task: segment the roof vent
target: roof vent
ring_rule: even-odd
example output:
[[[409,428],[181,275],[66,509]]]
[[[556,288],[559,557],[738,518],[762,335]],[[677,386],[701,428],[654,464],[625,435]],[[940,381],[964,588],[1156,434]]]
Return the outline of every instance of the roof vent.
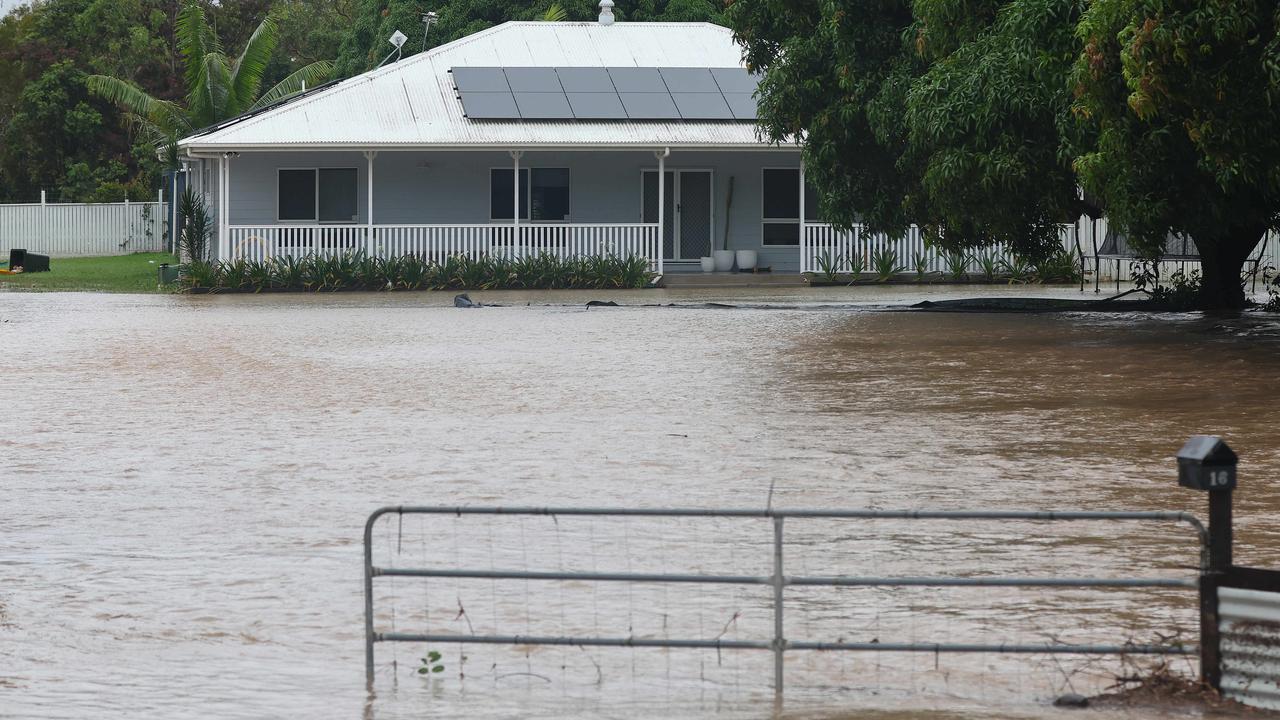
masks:
[[[599,6],[601,11],[599,17],[599,23],[604,26],[609,26],[613,24],[615,20],[613,12],[615,5],[614,0],[601,0]]]

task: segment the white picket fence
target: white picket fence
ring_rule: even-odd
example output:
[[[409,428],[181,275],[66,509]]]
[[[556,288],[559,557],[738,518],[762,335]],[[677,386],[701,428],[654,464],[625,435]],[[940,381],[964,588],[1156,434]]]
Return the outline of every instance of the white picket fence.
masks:
[[[505,224],[387,225],[375,225],[371,237],[367,225],[273,225],[253,226],[233,225],[228,228],[229,245],[221,255],[229,259],[263,260],[270,257],[318,255],[363,251],[379,257],[413,256],[440,262],[453,255],[476,257],[483,255],[512,258],[549,254],[562,258],[600,256],[645,257],[655,269],[659,267],[661,250],[657,224],[528,224],[517,227]]]
[[[161,252],[166,250],[165,221],[167,203],[156,202],[87,203],[43,203],[0,205],[0,253],[6,257],[9,249],[19,248],[53,257],[74,257],[120,255],[142,252]]]
[[[903,267],[905,272],[916,270],[918,260],[923,261],[927,271],[948,274],[958,269],[950,267],[952,259],[947,252],[926,243],[918,227],[912,226],[903,237],[893,238],[881,233],[874,234],[857,225],[850,231],[839,230],[830,225],[821,223],[806,223],[801,248],[801,272],[823,273],[828,272],[847,273],[861,266],[861,272],[873,272],[875,254],[889,250],[894,254],[897,264]],[[992,246],[984,251],[972,252],[965,255],[965,272],[974,273],[980,272],[981,259],[988,256],[999,263],[1013,261],[1012,255],[1001,246]],[[1076,240],[1074,226],[1062,226],[1060,233],[1061,244],[1072,256],[1076,256]],[[1082,244],[1086,256],[1091,257],[1089,249]]]

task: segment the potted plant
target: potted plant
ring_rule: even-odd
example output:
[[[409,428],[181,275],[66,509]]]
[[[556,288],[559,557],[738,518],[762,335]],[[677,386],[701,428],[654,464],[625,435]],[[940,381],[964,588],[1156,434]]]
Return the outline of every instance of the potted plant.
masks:
[[[743,250],[741,249],[736,251],[736,262],[739,270],[754,270],[758,261],[758,254],[756,250]]]
[[[701,268],[704,273],[710,273],[716,271],[715,261],[712,256],[704,256],[700,258]]]

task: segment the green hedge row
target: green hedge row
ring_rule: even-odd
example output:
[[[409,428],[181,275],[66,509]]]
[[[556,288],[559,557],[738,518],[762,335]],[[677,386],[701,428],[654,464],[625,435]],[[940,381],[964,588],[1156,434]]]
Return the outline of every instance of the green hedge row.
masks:
[[[640,256],[560,258],[549,253],[520,258],[451,256],[443,261],[426,260],[410,255],[391,258],[370,257],[359,251],[333,256],[282,257],[258,261],[244,260],[190,263],[182,277],[182,286],[188,290],[254,292],[272,291],[411,290],[582,289],[616,289],[643,288],[651,284],[655,277],[648,260]]]

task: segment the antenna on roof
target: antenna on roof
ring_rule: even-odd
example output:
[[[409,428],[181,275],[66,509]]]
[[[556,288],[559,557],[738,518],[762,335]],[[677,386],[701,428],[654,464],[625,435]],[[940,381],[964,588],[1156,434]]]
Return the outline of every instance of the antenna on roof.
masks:
[[[420,15],[421,21],[424,25],[424,37],[422,49],[425,53],[427,49],[427,38],[430,27],[438,21],[438,15],[434,12],[427,12]]]
[[[403,45],[407,41],[408,37],[397,29],[390,37],[388,41],[395,46],[395,50],[386,57],[377,67],[380,67],[385,64],[391,59],[393,54],[396,58],[396,62],[400,59]]]

